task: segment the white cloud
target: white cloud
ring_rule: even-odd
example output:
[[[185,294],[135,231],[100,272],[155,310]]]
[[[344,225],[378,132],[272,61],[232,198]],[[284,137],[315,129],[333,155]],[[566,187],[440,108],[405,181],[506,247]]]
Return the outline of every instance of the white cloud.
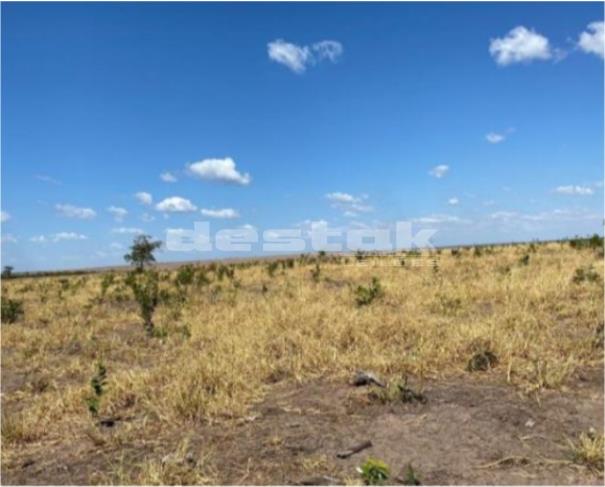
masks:
[[[125,247],[121,244],[117,242],[112,242],[109,247],[112,249],[117,250],[125,249],[123,248]]]
[[[306,71],[307,67],[326,59],[334,63],[338,61],[343,52],[343,47],[340,42],[332,40],[323,40],[315,43],[310,47],[305,45],[301,46],[287,42],[282,39],[278,39],[268,43],[267,47],[268,51],[268,55],[271,60],[284,65],[294,72],[300,74]]]
[[[111,213],[113,216],[116,222],[121,222],[125,218],[128,213],[129,212],[125,209],[120,207],[111,206],[107,208],[107,211]]]
[[[114,228],[110,231],[113,233],[120,234],[143,234],[144,232],[145,231],[139,228],[129,227],[120,227],[118,228]]]
[[[151,205],[153,201],[152,195],[150,193],[144,192],[137,192],[134,196],[139,202],[140,203],[144,205]]]
[[[581,33],[578,42],[578,47],[584,51],[584,52],[594,54],[604,59],[605,55],[605,23],[601,21],[599,22],[593,22],[588,25],[587,30]]]
[[[494,213],[490,214],[490,218],[493,220],[502,220],[506,221],[511,219],[519,215],[515,212],[505,211],[499,211]]]
[[[57,242],[65,240],[86,240],[87,238],[85,235],[79,234],[72,232],[60,232],[55,234],[50,237],[51,238],[53,242]]]
[[[373,211],[373,207],[364,203],[368,196],[364,194],[360,196],[354,196],[348,193],[340,192],[333,192],[325,194],[325,198],[332,202],[332,207],[342,210],[345,217],[354,217],[358,216],[358,213],[368,213]]]
[[[466,219],[462,219],[456,216],[441,214],[433,214],[428,216],[417,218],[411,220],[416,223],[427,224],[433,224],[454,223],[467,224],[472,222]]]
[[[61,216],[70,218],[85,219],[91,219],[96,216],[96,212],[89,208],[78,207],[68,204],[58,204],[54,206]]]
[[[448,204],[454,206],[459,204],[459,199],[457,197],[453,197],[449,199],[448,200]]]
[[[343,52],[343,47],[341,43],[337,41],[329,40],[324,40],[313,44],[313,50],[317,53],[317,57],[321,60],[326,58],[332,62],[337,62]]]
[[[18,243],[18,239],[11,234],[3,234],[1,237],[1,243]]]
[[[591,195],[594,193],[593,189],[587,186],[571,185],[564,186],[559,186],[554,190],[556,193],[568,195],[583,195],[581,196]]]
[[[493,144],[496,144],[504,141],[506,137],[505,135],[492,132],[491,132],[485,135],[485,137],[487,141]]]
[[[227,157],[222,159],[211,158],[192,163],[188,167],[189,172],[193,175],[206,180],[211,180],[242,185],[248,185],[252,179],[248,173],[242,174],[237,170],[236,165],[232,158]]]
[[[504,223],[509,223],[517,225],[521,222],[531,222],[535,223],[544,222],[560,222],[584,220],[593,220],[597,221],[602,220],[602,215],[583,210],[555,209],[549,211],[545,211],[538,213],[520,213],[512,211],[499,211],[490,215],[490,219],[500,221]]]
[[[239,214],[238,211],[230,208],[226,208],[217,210],[211,209],[201,209],[201,213],[205,216],[212,218],[233,219],[239,218]]]
[[[62,241],[77,240],[86,240],[87,236],[73,232],[61,232],[53,234],[47,236],[43,235],[34,236],[29,239],[31,242],[38,243],[45,243],[51,241],[55,243]]]
[[[0,222],[4,222],[8,221],[11,217],[9,213],[4,211],[0,211]]]
[[[438,165],[430,170],[429,173],[432,176],[437,178],[441,178],[445,176],[448,172],[449,170],[449,166],[447,165]]]
[[[168,172],[165,172],[161,174],[160,177],[162,181],[172,183],[177,181],[177,179],[172,173]]]
[[[334,193],[329,193],[325,195],[328,200],[341,203],[352,203],[359,202],[360,198],[355,197],[347,193],[337,192],[332,192]]]
[[[523,62],[527,63],[533,60],[545,60],[550,59],[553,55],[547,38],[539,34],[533,30],[529,30],[523,26],[518,26],[511,30],[505,37],[493,39],[490,42],[489,51],[499,65],[505,66],[510,64]]]
[[[164,212],[192,212],[197,210],[197,207],[189,200],[178,196],[175,196],[164,199],[156,205],[156,210]]]

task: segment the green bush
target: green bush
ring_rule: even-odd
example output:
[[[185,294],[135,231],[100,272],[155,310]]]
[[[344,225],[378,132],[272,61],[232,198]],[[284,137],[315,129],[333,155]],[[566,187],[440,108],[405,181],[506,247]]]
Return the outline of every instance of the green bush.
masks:
[[[15,300],[8,298],[2,298],[1,305],[1,321],[4,323],[14,323],[20,319],[24,314],[23,306],[23,302],[19,300]]]
[[[357,469],[366,485],[383,485],[389,478],[390,474],[390,470],[387,464],[379,459],[369,458]]]
[[[152,270],[138,271],[130,272],[127,277],[126,284],[132,289],[135,299],[139,305],[140,313],[144,323],[144,327],[149,336],[153,336],[154,332],[153,314],[158,304],[159,298],[159,278],[157,272]]]
[[[377,277],[373,277],[370,285],[366,287],[361,285],[356,288],[355,293],[355,301],[358,306],[362,306],[371,304],[376,298],[380,297],[383,293],[381,285]]]

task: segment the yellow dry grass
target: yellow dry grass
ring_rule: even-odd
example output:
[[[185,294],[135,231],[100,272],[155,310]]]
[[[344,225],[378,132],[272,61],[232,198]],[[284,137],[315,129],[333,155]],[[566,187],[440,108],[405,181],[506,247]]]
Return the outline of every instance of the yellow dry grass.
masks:
[[[490,350],[498,359],[496,367],[488,372],[496,380],[508,381],[527,393],[565,386],[566,379],[580,367],[602,364],[603,354],[596,328],[603,323],[603,256],[590,249],[572,249],[567,244],[551,243],[529,250],[527,245],[496,247],[477,256],[469,249],[454,257],[448,249],[433,257],[439,265],[415,266],[413,262],[430,260],[399,255],[394,265],[382,266],[383,258],[371,257],[361,262],[322,263],[319,283],[310,276],[314,264],[296,261],[294,268],[279,268],[271,278],[264,263],[236,267],[234,279],[218,279],[210,272],[210,285],[188,287],[184,303],[160,303],[154,317],[155,325],[167,332],[164,338],[147,337],[130,291],[122,282],[125,275],[120,273],[101,299],[101,275],[12,279],[3,281],[3,296],[24,301],[24,318],[2,327],[2,368],[3,388],[2,455],[5,462],[27,450],[87,436],[94,438],[91,419],[86,403],[97,361],[107,367],[107,384],[100,402],[100,416],[129,415],[138,420],[104,441],[119,443],[145,434],[147,424],[188,424],[192,421],[214,421],[241,416],[278,381],[307,381],[320,377],[346,381],[356,369],[371,370],[385,377],[408,375],[422,379],[464,374],[473,354]],[[369,284],[373,276],[379,279],[384,294],[367,306],[356,306],[354,288]],[[148,464],[134,482],[161,483],[171,479],[175,466]],[[573,282],[576,269],[593,266],[600,276],[596,281]],[[174,271],[162,270],[160,287],[174,292]],[[203,482],[209,472],[193,472],[192,482]],[[529,254],[527,266],[520,260]]]

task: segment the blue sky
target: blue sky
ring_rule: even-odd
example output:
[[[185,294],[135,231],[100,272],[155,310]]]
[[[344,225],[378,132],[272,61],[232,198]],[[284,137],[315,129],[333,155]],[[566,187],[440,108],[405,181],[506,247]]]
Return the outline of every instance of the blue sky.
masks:
[[[2,13],[2,262],[19,270],[57,269],[119,264],[135,230],[166,240],[166,229],[192,229],[194,221],[211,221],[212,229],[252,226],[261,231],[272,228],[306,228],[312,220],[343,229],[386,227],[400,220],[437,230],[432,242],[440,245],[555,238],[603,231],[603,5],[598,3],[550,4],[194,4],[3,4]],[[165,252],[159,260],[206,259],[218,254]]]

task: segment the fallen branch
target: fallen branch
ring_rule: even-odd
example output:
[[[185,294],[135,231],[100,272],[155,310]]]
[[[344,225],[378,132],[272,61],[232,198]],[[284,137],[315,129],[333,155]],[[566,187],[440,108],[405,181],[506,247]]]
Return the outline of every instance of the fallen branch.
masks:
[[[344,459],[349,457],[365,449],[372,447],[372,441],[368,440],[354,446],[348,450],[337,453],[337,457],[341,459]]]

